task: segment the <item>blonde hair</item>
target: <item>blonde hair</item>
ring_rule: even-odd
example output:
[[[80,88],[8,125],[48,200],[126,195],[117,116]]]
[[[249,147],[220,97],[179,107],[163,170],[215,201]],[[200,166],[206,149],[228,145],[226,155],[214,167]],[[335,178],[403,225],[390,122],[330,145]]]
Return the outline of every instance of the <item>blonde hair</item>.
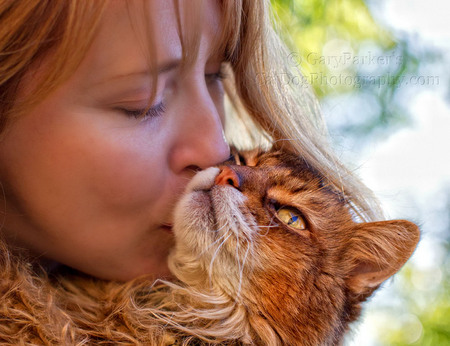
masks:
[[[307,160],[311,166],[323,173],[330,185],[343,192],[356,215],[363,220],[374,220],[381,216],[371,192],[336,159],[328,145],[326,131],[315,96],[307,84],[284,84],[282,78],[270,78],[292,73],[287,50],[275,31],[270,14],[270,1],[238,0],[221,0],[222,20],[222,31],[218,49],[225,51],[230,77],[225,81],[227,95],[232,102],[233,111],[229,112],[226,130],[231,142],[238,142],[244,131],[252,145],[262,144],[263,139],[278,147],[283,147],[296,152]],[[63,82],[74,72],[86,53],[94,37],[104,8],[109,0],[81,1],[14,1],[0,2],[0,16],[2,23],[0,31],[0,131],[6,131],[8,124],[42,99]],[[39,86],[33,94],[19,100],[16,98],[23,77],[32,67],[37,65],[44,57],[52,60],[45,75],[40,77]],[[182,35],[180,31],[185,61],[188,65],[198,46],[198,42]],[[236,132],[236,124],[242,125]]]

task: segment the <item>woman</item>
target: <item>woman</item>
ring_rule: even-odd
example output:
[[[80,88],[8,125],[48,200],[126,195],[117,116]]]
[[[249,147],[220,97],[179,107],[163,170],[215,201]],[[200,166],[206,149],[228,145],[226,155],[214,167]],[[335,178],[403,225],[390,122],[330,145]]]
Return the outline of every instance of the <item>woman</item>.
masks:
[[[165,260],[174,240],[170,231],[173,206],[184,187],[195,172],[225,160],[230,155],[227,140],[238,145],[244,138],[253,145],[269,142],[295,150],[326,175],[332,184],[344,190],[360,218],[373,218],[364,187],[336,161],[327,149],[315,100],[306,86],[284,85],[278,76],[289,71],[288,54],[273,31],[268,13],[269,2],[246,0],[192,2],[184,1],[19,1],[3,1],[0,5],[1,28],[0,33],[0,92],[1,96],[0,179],[3,191],[1,236],[8,249],[3,252],[17,254],[50,270],[63,265],[98,278],[126,281],[144,274],[157,278],[170,275]],[[225,114],[224,94],[232,101],[233,109]]]

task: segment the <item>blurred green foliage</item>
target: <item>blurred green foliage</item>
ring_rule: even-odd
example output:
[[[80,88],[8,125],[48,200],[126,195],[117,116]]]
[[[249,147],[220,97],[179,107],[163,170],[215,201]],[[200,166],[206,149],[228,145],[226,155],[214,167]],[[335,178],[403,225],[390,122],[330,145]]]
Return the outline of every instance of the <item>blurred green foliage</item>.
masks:
[[[392,132],[409,124],[410,117],[404,103],[409,101],[400,88],[405,80],[418,72],[422,63],[439,58],[435,52],[421,47],[412,39],[386,28],[374,19],[366,2],[362,0],[271,0],[279,30],[291,50],[290,56],[313,87],[318,97],[324,101],[328,98],[350,95],[364,100],[371,100],[369,116],[359,119],[350,113],[338,130],[341,134],[352,138],[361,145],[369,138]],[[448,200],[446,209],[435,213],[441,220],[441,229],[433,231],[439,247],[431,251],[442,252],[442,261],[431,268],[423,268],[411,264],[407,265],[397,277],[392,288],[397,304],[386,304],[374,307],[382,318],[376,324],[381,326],[377,333],[378,340],[372,341],[371,345],[450,345],[450,191],[447,192]]]
[[[365,2],[361,0],[271,0],[280,31],[292,52],[289,59],[295,59],[303,74],[313,87],[318,97],[322,98],[326,96],[357,92],[362,95],[370,95],[379,111],[361,122],[346,124],[340,131],[355,133],[364,136],[381,131],[392,130],[409,123],[404,107],[395,100],[398,88],[406,77],[416,73],[422,56],[411,50],[407,41],[394,36],[390,31],[376,22],[370,12]]]
[[[336,92],[352,91],[353,85],[338,83],[334,85],[320,83],[320,79],[314,78],[315,75],[328,75],[345,70],[349,75],[357,73],[355,66],[347,65],[348,61],[337,62],[337,59],[346,60],[366,42],[370,41],[384,50],[389,50],[396,46],[389,32],[376,24],[363,1],[359,0],[308,0],[304,1],[278,0],[272,2],[281,32],[289,46],[295,54],[302,71],[307,79],[311,81],[319,97]],[[331,51],[326,51],[326,45],[334,42],[336,47],[331,47]]]
[[[380,341],[386,345],[398,346],[409,345],[450,345],[450,270],[449,244],[446,240],[447,255],[443,262],[434,268],[422,269],[409,266],[403,270],[397,283],[397,292],[405,306],[394,316],[391,309],[384,309],[386,318],[379,334]]]

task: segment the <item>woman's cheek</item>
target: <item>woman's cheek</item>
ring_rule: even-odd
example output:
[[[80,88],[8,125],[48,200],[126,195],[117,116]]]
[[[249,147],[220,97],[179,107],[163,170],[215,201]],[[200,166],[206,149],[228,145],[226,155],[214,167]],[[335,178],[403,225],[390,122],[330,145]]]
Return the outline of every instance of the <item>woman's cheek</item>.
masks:
[[[159,151],[148,144],[146,146],[138,145],[130,141],[121,142],[113,141],[104,146],[102,151],[102,146],[96,146],[97,155],[91,155],[91,162],[87,164],[87,175],[93,175],[87,179],[94,183],[92,187],[92,191],[103,203],[112,207],[133,209],[147,207],[149,203],[159,199],[165,194],[168,184],[167,180],[169,175],[163,163],[166,161]]]

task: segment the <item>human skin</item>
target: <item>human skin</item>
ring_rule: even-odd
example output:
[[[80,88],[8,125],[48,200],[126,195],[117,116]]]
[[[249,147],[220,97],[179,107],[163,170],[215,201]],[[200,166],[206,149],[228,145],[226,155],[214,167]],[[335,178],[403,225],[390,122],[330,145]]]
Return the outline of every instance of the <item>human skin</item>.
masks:
[[[218,4],[214,1],[206,1],[205,18],[201,27],[201,40],[198,58],[192,66],[182,71],[178,63],[182,53],[172,1],[150,1],[149,16],[153,23],[157,50],[156,61],[160,71],[153,105],[164,104],[164,111],[139,120],[128,112],[147,108],[153,85],[142,37],[136,33],[144,29],[141,22],[131,20],[124,1],[112,1],[105,13],[99,31],[80,66],[72,76],[26,114],[14,121],[0,143],[0,180],[4,189],[6,210],[2,232],[8,242],[46,261],[61,263],[100,278],[127,280],[146,273],[160,278],[169,274],[166,259],[174,240],[170,229],[174,204],[187,183],[196,171],[228,159],[229,149],[223,135],[223,87],[217,77],[223,58],[211,51],[220,30]],[[44,62],[25,76],[19,96],[33,91],[33,75],[48,67]]]

